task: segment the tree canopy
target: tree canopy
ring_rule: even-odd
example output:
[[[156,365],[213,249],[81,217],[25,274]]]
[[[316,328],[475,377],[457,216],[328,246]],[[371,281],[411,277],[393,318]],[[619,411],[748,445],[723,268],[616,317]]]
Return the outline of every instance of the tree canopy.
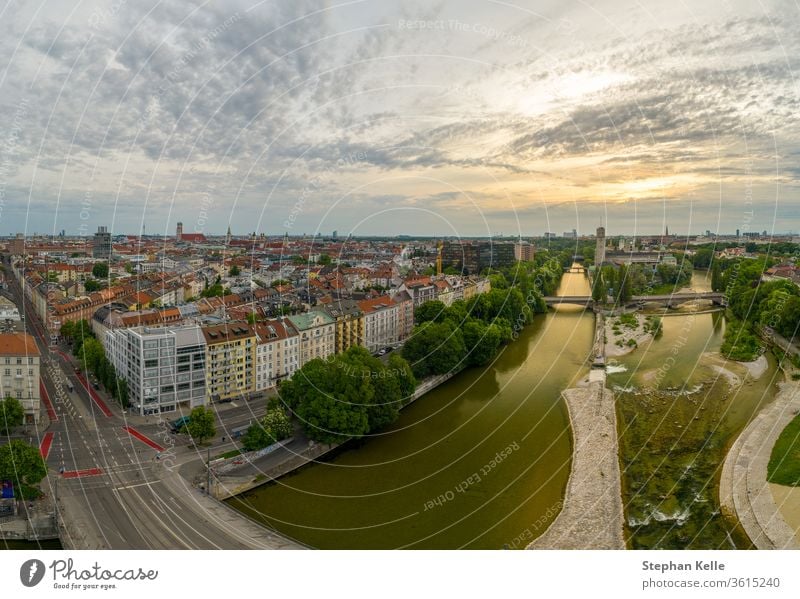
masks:
[[[417,383],[406,361],[399,356],[392,356],[386,364],[371,355],[365,348],[355,346],[329,360],[316,359],[307,363],[288,380],[282,383],[279,390],[281,399],[297,416],[306,433],[310,438],[323,443],[337,443],[353,437],[359,437],[388,425],[396,419],[400,408],[409,398]]]
[[[0,480],[9,480],[13,482],[18,492],[25,498],[37,496],[39,492],[35,488],[47,474],[46,465],[38,449],[20,440],[15,439],[0,447]]]
[[[7,434],[11,428],[21,425],[24,421],[24,409],[21,403],[15,398],[9,396],[4,399],[0,400],[0,433]]]
[[[96,278],[100,279],[104,279],[108,277],[109,273],[109,264],[106,262],[99,262],[95,263],[92,269],[92,275]]]
[[[203,406],[198,406],[191,410],[188,423],[184,427],[186,431],[196,444],[201,444],[206,440],[215,436],[216,432],[215,419],[213,411]]]

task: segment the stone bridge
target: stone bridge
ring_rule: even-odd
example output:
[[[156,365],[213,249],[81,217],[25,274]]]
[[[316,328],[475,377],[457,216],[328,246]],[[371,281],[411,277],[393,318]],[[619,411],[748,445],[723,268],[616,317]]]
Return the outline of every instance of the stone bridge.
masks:
[[[648,303],[659,303],[667,307],[672,308],[689,301],[702,300],[709,300],[715,305],[725,305],[725,297],[723,293],[719,292],[686,292],[673,294],[640,296],[633,296],[630,301],[626,305],[633,306]],[[577,305],[589,308],[594,308],[595,303],[591,296],[546,296],[544,299],[548,306],[556,306],[562,304]]]

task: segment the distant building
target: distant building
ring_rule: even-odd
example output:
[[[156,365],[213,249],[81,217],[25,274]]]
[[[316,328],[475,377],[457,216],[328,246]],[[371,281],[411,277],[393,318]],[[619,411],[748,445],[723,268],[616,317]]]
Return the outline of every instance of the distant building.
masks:
[[[577,239],[578,235],[576,229],[571,230],[573,231],[568,231],[563,233],[563,237],[569,239]]]
[[[183,225],[182,221],[177,223],[176,232],[176,239],[177,243],[182,241],[183,229]]]
[[[535,256],[535,246],[528,242],[519,242],[514,245],[515,259],[518,261],[533,261]]]
[[[605,227],[598,227],[596,231],[596,242],[595,257],[594,259],[595,265],[600,266],[605,262],[606,256],[606,246]]]
[[[181,327],[159,328],[144,327],[111,329],[106,332],[106,352],[118,375],[127,381],[131,409],[141,415],[175,412],[178,404],[187,404],[189,408],[206,405],[206,344],[204,336],[199,326]]]
[[[18,332],[0,333],[0,386],[2,390],[2,397],[12,397],[18,399],[22,405],[26,424],[37,424],[40,420],[40,352],[33,337],[26,333]]]
[[[110,260],[112,255],[112,249],[111,234],[105,226],[100,226],[94,236],[94,241],[92,255],[94,258],[104,260]]]
[[[515,244],[511,243],[487,241],[445,241],[442,248],[442,262],[444,268],[452,267],[464,274],[479,274],[484,268],[500,268],[513,265],[516,260],[515,255]]]
[[[8,246],[8,250],[11,255],[23,255],[25,252],[25,239],[23,233],[17,233],[14,238],[9,241],[7,245]]]

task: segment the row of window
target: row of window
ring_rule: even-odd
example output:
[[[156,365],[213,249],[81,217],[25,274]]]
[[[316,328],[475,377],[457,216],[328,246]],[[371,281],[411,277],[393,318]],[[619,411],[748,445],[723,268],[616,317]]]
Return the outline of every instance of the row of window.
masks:
[[[16,357],[15,360],[15,364],[23,364],[23,358],[21,357]],[[12,363],[10,357],[5,357],[4,360],[4,364],[9,365]],[[27,360],[27,364],[31,365],[34,364],[34,358],[32,357],[28,357]]]
[[[4,375],[7,376],[11,376],[11,369],[7,368],[5,369],[4,370]],[[23,373],[23,369],[17,367],[16,371],[16,375],[21,376]],[[34,370],[32,369],[28,369],[28,376],[33,376],[34,374]]]

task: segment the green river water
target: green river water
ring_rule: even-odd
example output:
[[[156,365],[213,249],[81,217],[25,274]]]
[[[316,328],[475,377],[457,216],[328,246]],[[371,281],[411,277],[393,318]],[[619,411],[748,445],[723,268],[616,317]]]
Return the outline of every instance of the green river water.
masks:
[[[595,316],[578,308],[565,308],[559,312],[540,316],[486,368],[466,370],[405,409],[394,426],[378,435],[352,444],[324,463],[313,464],[231,501],[232,505],[292,537],[318,548],[483,548],[522,547],[545,529],[558,513],[571,463],[571,439],[566,410],[559,393],[587,373],[586,360],[591,349]],[[564,274],[560,294],[589,293],[587,280],[583,274]]]
[[[229,501],[233,507],[290,536],[316,548],[522,548],[545,529],[559,512],[571,462],[571,439],[567,414],[559,393],[587,374],[586,360],[592,345],[594,315],[577,308],[566,307],[538,318],[486,368],[465,371],[405,409],[396,423],[384,432],[341,448],[331,457]],[[608,386],[615,390],[620,421],[623,492],[629,546],[639,548],[701,548],[747,546],[746,538],[718,514],[717,480],[725,450],[762,402],[772,398],[776,370],[771,357],[767,374],[731,393],[726,382],[700,360],[704,352],[718,351],[724,330],[724,317],[718,313],[664,317],[663,336],[616,360],[609,373]],[[566,273],[559,290],[560,295],[589,294],[588,280],[582,274]],[[708,288],[703,275],[696,273],[691,285],[700,290]],[[657,372],[672,356],[678,356],[670,367]]]

